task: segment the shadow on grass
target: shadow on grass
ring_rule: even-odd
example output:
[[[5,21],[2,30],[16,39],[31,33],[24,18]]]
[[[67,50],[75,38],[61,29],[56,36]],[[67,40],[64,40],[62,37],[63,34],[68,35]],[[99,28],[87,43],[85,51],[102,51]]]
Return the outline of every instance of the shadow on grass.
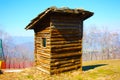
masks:
[[[107,65],[108,64],[96,64],[98,65],[93,65],[83,66],[82,69],[83,71],[87,71],[91,69],[95,69],[94,68]]]

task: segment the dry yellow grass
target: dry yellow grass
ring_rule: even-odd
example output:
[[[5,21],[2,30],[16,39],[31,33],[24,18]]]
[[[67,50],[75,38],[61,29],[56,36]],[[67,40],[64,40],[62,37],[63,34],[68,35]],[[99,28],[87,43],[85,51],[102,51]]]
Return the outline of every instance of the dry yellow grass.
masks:
[[[46,75],[40,71],[35,67],[26,69],[22,72],[16,73],[6,73],[0,74],[0,80],[120,80],[120,60],[104,60],[102,61],[91,61],[83,62],[83,72],[79,71],[81,70],[76,70],[68,72],[63,73],[56,75],[51,76],[47,75]]]

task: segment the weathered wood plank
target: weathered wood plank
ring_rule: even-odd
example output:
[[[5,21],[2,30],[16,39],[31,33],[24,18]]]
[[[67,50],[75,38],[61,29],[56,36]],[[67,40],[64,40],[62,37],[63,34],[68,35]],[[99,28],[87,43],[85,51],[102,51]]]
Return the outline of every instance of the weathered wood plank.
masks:
[[[53,28],[52,27],[52,31],[76,31],[74,30],[78,31],[80,30],[76,30],[80,28],[78,27],[79,28],[75,27],[74,26],[75,29],[72,28],[72,29],[68,27],[63,26],[61,27],[57,26]],[[59,28],[61,29],[57,29],[57,27]],[[63,29],[62,30],[62,28],[63,28]],[[66,29],[67,28],[69,29]]]
[[[41,57],[40,56],[38,60],[37,58],[37,61],[38,65],[42,65],[48,68],[50,68],[50,60],[46,58]]]
[[[49,39],[50,38],[50,34],[47,34],[41,33],[37,35],[39,37],[36,37],[40,40],[42,39],[40,38],[45,38]]]
[[[64,30],[62,29],[66,30],[70,29],[77,30],[81,27],[79,26],[51,26],[52,29]]]
[[[46,27],[46,28],[38,31],[38,29],[36,33],[36,34],[40,33],[44,33],[48,32],[46,33],[50,32],[50,27]]]
[[[41,67],[48,71],[50,71],[50,66],[41,62],[40,65]]]
[[[56,49],[52,48],[51,47],[52,53],[56,52],[60,52],[64,51],[62,52],[66,51],[77,50],[81,50],[82,48],[82,46],[77,46],[79,47],[73,47],[61,48]]]
[[[50,52],[52,51],[48,50],[37,49],[37,53],[40,54],[47,54],[45,55],[52,53]]]
[[[51,38],[51,42],[60,41],[69,41],[67,42],[72,41],[76,41],[82,39],[78,37],[72,37],[70,38]]]
[[[61,37],[59,38],[64,37],[78,37],[82,35],[80,34],[62,34],[64,35],[60,34],[53,34],[52,33],[51,38]]]
[[[74,65],[79,65],[81,63],[79,62],[75,63],[68,63],[56,66],[51,67],[51,70],[60,68],[73,66]]]
[[[61,21],[57,22],[57,20],[55,23],[55,21],[51,24],[54,25],[77,25],[77,26],[82,22],[75,21],[77,22],[70,21],[72,22],[67,22]]]
[[[82,53],[81,49],[83,48],[78,49],[80,48],[76,49],[72,49],[68,50],[56,50],[52,51],[54,50],[50,51],[53,53],[51,53],[52,55],[55,54],[60,54],[64,53],[65,54],[69,53],[80,52],[81,51]]]
[[[77,29],[59,29],[55,28],[57,29],[52,29],[52,34],[57,33],[61,33],[59,35],[63,33],[66,33],[69,32],[67,33],[72,32],[73,34],[77,33],[75,34],[79,33],[80,35],[80,31]]]
[[[78,44],[76,43],[82,44],[82,40],[77,40],[75,41],[58,41],[60,42],[56,41],[52,41],[51,44],[52,45],[58,45],[71,44]]]
[[[50,33],[50,29],[44,29],[39,31],[38,32],[37,30],[36,35],[42,33]]]
[[[52,58],[48,57],[40,55],[39,59],[47,60],[50,61],[51,59]]]
[[[41,52],[44,51],[49,52],[50,50],[50,46],[46,47],[45,48],[43,47],[37,47],[37,50],[41,50]]]
[[[66,71],[77,69],[81,67],[81,64],[76,64],[78,65],[75,65],[67,67],[60,68],[51,70],[51,72],[50,70],[51,74],[56,74]]]
[[[50,26],[52,27],[47,27],[44,29],[39,31],[39,29],[35,35],[35,52],[38,54],[35,54],[37,59],[36,60],[36,64],[37,62],[40,66],[41,64],[41,71],[42,71],[49,74],[65,71],[75,69],[81,67],[81,60],[82,50],[81,52],[82,46],[82,36],[81,38],[82,31],[79,29],[82,28],[80,18],[74,16],[74,19],[72,16],[68,16],[71,18],[69,18],[65,16],[63,17],[52,17],[51,19]],[[46,38],[47,40],[46,45],[48,46],[44,47],[43,47],[41,43],[42,43],[42,38]]]
[[[50,33],[37,33],[36,36],[39,37],[49,37],[50,35]]]
[[[49,66],[50,64],[50,60],[43,59],[45,60],[41,59],[40,58],[39,62],[46,64]]]
[[[70,44],[58,45],[53,45],[52,44],[51,49],[56,49],[61,48],[62,49],[72,47],[79,47],[83,46],[79,43],[77,44]]]
[[[67,31],[52,31],[52,35],[54,36],[55,35],[61,35],[59,34],[64,35],[68,35],[66,34],[70,35],[73,34],[71,35],[76,35],[81,33],[78,31],[69,31],[65,30]]]
[[[37,51],[37,54],[41,54],[39,55],[49,57],[51,56],[50,52],[46,52],[46,54],[44,51],[42,52]]]
[[[61,54],[55,54],[50,57],[55,59],[56,58],[61,58],[73,56],[79,56],[83,53],[79,52],[75,52],[77,53],[69,53],[63,54],[65,53]]]
[[[73,59],[61,61],[51,62],[50,66],[51,64],[51,67],[59,66],[71,63],[73,64],[78,63],[80,63],[80,57],[76,59]]]
[[[78,56],[73,56],[65,58],[59,58],[55,59],[53,58],[51,59],[51,63],[60,62],[58,61],[63,62],[61,61],[65,62],[63,61],[69,61],[70,60],[71,61],[73,59],[81,59],[81,57],[82,55]]]

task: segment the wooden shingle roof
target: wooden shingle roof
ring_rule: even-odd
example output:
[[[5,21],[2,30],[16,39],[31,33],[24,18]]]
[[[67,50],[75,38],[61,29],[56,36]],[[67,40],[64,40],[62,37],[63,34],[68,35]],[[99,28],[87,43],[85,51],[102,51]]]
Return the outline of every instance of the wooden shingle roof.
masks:
[[[83,9],[71,9],[66,7],[62,8],[52,7],[49,8],[44,11],[45,12],[40,13],[37,17],[32,20],[31,21],[26,27],[25,29],[33,29],[33,26],[40,20],[46,16],[54,14],[59,14],[66,15],[64,14],[68,15],[69,15],[69,14],[82,16],[82,20],[84,20],[90,17],[95,13],[88,11],[87,11]]]

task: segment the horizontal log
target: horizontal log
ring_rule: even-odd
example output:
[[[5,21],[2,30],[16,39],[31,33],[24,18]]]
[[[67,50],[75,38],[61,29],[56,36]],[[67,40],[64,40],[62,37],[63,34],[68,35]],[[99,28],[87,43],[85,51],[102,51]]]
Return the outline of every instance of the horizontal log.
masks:
[[[45,70],[48,71],[50,71],[50,65],[49,67],[47,66],[42,65],[44,64],[40,64],[40,67]]]
[[[79,65],[81,63],[79,62],[75,63],[68,63],[56,66],[51,67],[51,70],[56,69],[62,68],[65,67],[69,67],[75,65]]]
[[[74,53],[69,53],[63,54],[65,53],[61,54],[55,54],[50,57],[53,58],[55,59],[56,58],[61,58],[73,56],[81,56],[82,53],[80,52],[76,53],[78,52]]]
[[[46,63],[46,61],[42,59],[40,59],[39,62],[40,62],[40,66],[43,66],[49,69],[50,69],[50,63]]]
[[[72,20],[64,21],[65,20],[59,21],[61,20],[57,21],[58,20],[54,21],[56,20],[52,21],[53,26],[55,24],[69,24],[80,25],[82,23],[79,21]]]
[[[65,31],[67,32],[63,31],[59,32],[61,31],[53,31],[52,30],[51,35],[61,35],[59,34],[63,35],[67,35],[65,34],[72,35],[70,34],[74,35],[79,34],[81,35],[81,32],[73,31]]]
[[[71,29],[68,27],[62,26],[66,28],[64,29],[63,27],[63,30],[61,27],[57,26],[54,28],[54,27],[50,30],[53,31],[57,31],[55,32],[60,31],[58,32],[67,31],[65,30],[70,31],[76,31],[74,32],[79,31],[78,29],[80,28],[78,27],[79,28],[75,27],[75,29]],[[58,29],[57,29],[57,27],[60,28],[62,29]],[[66,29],[67,28],[69,29]]]
[[[35,42],[36,44],[41,45],[41,41],[40,40],[36,40]]]
[[[40,27],[38,27],[36,28],[40,31],[45,30],[49,30],[50,29],[50,25],[48,26],[44,25],[44,27],[40,26],[39,24]],[[45,22],[45,24],[46,24],[46,23]]]
[[[35,40],[41,40],[41,37],[40,36],[36,36]]]
[[[37,33],[39,34],[35,35],[37,39],[38,38],[44,37],[49,38],[50,37],[50,33],[45,33],[47,34],[43,33]]]
[[[51,53],[52,55],[57,54],[55,55],[59,54],[63,54],[72,53],[81,52],[82,54],[82,49],[73,49],[75,50],[71,49],[73,50],[70,49],[68,50],[62,50],[56,51],[58,50],[53,51],[52,49]]]
[[[41,54],[50,55],[51,51],[49,50],[50,51],[46,50],[48,51],[44,50],[41,50],[37,49],[37,53],[39,54],[40,53]]]
[[[61,49],[73,47],[81,47],[83,45],[79,43],[77,44],[70,44],[58,45],[53,45],[52,44],[51,49]]]
[[[57,45],[52,45],[51,49],[54,50],[52,49],[57,49],[62,50],[60,49],[67,50],[68,50],[69,47],[71,51],[72,50],[75,50],[70,48],[72,47],[81,47],[78,49],[81,49],[82,44],[78,44],[80,43],[76,44],[69,44]],[[76,49],[77,49],[78,48],[76,48]]]
[[[39,40],[43,38],[50,38],[50,35],[48,34],[49,35],[45,34],[40,34],[36,35],[38,39],[39,37],[40,39]]]
[[[51,25],[58,26],[80,26],[80,23],[77,24],[73,23],[67,23],[69,24],[65,23],[54,23]]]
[[[45,33],[48,32],[46,33],[50,32],[50,29],[45,29],[38,32],[39,33]]]
[[[81,64],[76,64],[78,65],[72,65],[74,66],[65,67],[56,69],[49,71],[52,73],[50,74],[55,74],[67,71],[72,70],[73,70],[77,69],[81,67]]]
[[[82,39],[78,37],[73,37],[71,38],[51,38],[51,42],[60,41],[69,41],[67,42],[72,41],[77,41]]]
[[[82,55],[78,56],[73,56],[65,58],[63,58],[51,59],[51,63],[59,62],[70,61],[73,59],[73,60],[77,60],[81,59],[81,57]]]
[[[35,49],[40,50],[49,51],[51,47],[49,46],[45,47],[41,46],[35,46]]]
[[[41,45],[42,44],[38,43],[33,44],[36,46],[34,47],[41,47]]]
[[[35,46],[40,47],[42,47],[41,41],[36,41],[35,44]],[[50,43],[50,41],[47,42],[46,40],[46,44],[47,46],[45,47],[49,48],[50,46],[51,41]]]
[[[59,48],[57,49],[51,48],[52,53],[57,52],[64,52],[62,53],[67,52],[68,52],[77,50],[78,52],[78,50],[81,51],[82,47],[83,46],[78,46],[80,47],[73,47],[63,48]]]
[[[55,25],[51,26],[52,31],[53,29],[64,30],[62,29],[67,30],[71,29],[75,30],[79,30],[81,26],[53,26]]]
[[[44,59],[49,60],[50,60],[51,57],[47,55],[40,54],[39,60],[40,58],[44,60]]]
[[[38,60],[41,59],[49,61],[52,59],[49,57],[44,56],[40,55],[41,56],[37,58]]]
[[[51,41],[51,38],[48,39],[47,37],[46,41],[47,43],[46,44]]]
[[[39,39],[36,38],[36,41],[40,41],[41,43],[42,38],[46,38],[47,39],[45,40],[50,41],[51,38],[49,36],[48,38],[46,37],[39,37]]]
[[[47,31],[47,30],[43,32],[39,32],[39,33],[50,34],[51,31]]]
[[[77,59],[73,59],[61,61],[59,61],[52,63],[52,61],[50,65],[51,67],[58,66],[59,66],[71,63],[73,64],[78,63],[80,63],[80,57]]]
[[[50,51],[51,46],[46,45],[48,46],[47,47],[39,46],[41,47],[35,46],[35,47],[40,50],[46,51]]]
[[[44,59],[39,59],[39,62],[42,63],[49,65],[50,65],[50,60],[45,60],[47,59],[42,60]]]
[[[39,54],[36,53],[35,55],[38,60],[41,59],[50,61],[48,60],[50,60],[50,56],[49,55],[45,55],[44,53],[44,55],[39,53]]]
[[[78,34],[79,33],[80,35],[80,30],[78,29],[59,29],[55,28],[57,29],[52,29],[51,32],[53,34],[58,33],[56,34],[61,33],[61,34],[64,33],[69,33],[67,34],[71,33],[76,34],[74,33]]]
[[[58,41],[60,42],[56,41],[57,42],[53,41],[52,40],[51,45],[58,45],[71,44],[76,44],[77,43],[82,44],[82,40],[78,40],[74,41]]]
[[[48,47],[48,45],[45,47],[41,46],[40,47],[38,46],[34,46],[39,50],[46,51],[50,51],[51,46],[49,45]]]
[[[52,34],[51,37],[57,37],[55,36],[60,37],[71,37],[76,36],[77,37],[82,35],[80,34]]]
[[[51,56],[50,52],[46,52],[38,51],[37,49],[37,54],[43,55],[49,57]]]
[[[65,48],[73,46],[74,47],[78,47],[83,45],[79,42],[80,43],[69,43],[60,45],[60,43],[59,43],[55,45],[51,45],[51,48],[63,48],[61,47]]]
[[[51,34],[51,38],[79,38],[77,37],[81,38],[81,34],[64,34],[62,35],[58,34],[54,35],[56,34],[52,35]]]

